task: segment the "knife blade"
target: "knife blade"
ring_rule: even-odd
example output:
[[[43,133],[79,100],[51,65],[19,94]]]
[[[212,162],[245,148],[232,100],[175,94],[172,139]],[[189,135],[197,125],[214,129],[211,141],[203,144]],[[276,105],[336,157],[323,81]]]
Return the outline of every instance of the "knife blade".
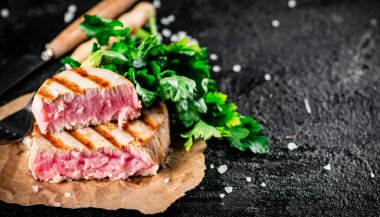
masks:
[[[26,54],[8,63],[3,69],[0,74],[0,96],[7,92],[8,90],[47,62],[61,57],[74,48],[86,39],[86,35],[79,29],[79,25],[84,19],[82,15],[71,24],[51,41],[52,42],[47,43],[46,48],[40,55],[34,54]],[[114,19],[128,9],[136,0],[105,0],[100,2],[85,13],[87,14],[91,14],[100,16],[109,19]]]

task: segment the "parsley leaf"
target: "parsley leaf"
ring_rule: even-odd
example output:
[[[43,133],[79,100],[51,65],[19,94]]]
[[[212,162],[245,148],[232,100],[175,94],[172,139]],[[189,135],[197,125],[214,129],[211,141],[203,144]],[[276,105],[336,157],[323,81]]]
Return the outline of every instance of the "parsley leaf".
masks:
[[[60,61],[61,64],[66,65],[66,64],[70,66],[72,68],[76,68],[80,66],[80,63],[75,60],[69,56],[65,56],[67,57],[62,58]]]
[[[85,14],[84,16],[84,20],[80,25],[81,30],[82,30],[87,33],[86,34],[88,38],[95,37],[100,45],[108,45],[109,38],[112,36],[126,37],[129,33],[129,28],[123,28],[123,23],[117,20],[113,20],[105,19],[99,17],[95,15],[91,15]]]

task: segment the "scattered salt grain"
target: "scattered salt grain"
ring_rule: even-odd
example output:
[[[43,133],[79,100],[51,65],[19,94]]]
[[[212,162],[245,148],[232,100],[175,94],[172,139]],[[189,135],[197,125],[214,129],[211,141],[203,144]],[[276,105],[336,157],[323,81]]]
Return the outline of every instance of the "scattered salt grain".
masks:
[[[293,150],[298,148],[298,146],[293,142],[289,142],[287,146],[289,150]]]
[[[34,185],[36,186],[32,186],[33,193],[34,192],[38,192],[39,190],[39,189],[38,185]]]
[[[60,207],[62,205],[58,202],[53,205],[56,207]]]
[[[250,177],[246,177],[246,181],[249,182],[253,181],[252,180],[252,178]]]
[[[264,182],[260,184],[262,187],[266,187],[266,184]]]
[[[266,81],[270,81],[271,79],[271,75],[267,73],[268,74],[265,74],[264,78]]]
[[[226,196],[224,195],[226,194],[223,193],[219,194],[219,196],[220,198],[224,198]]]
[[[277,20],[272,20],[272,26],[275,27],[279,27],[280,26],[280,22]]]
[[[178,34],[174,34],[170,37],[170,41],[173,42],[177,42],[179,39],[177,35]]]
[[[231,193],[233,191],[233,187],[225,187],[225,191],[228,193]]]
[[[9,16],[10,13],[9,10],[10,9],[4,8],[0,10],[2,11],[0,12],[1,16],[5,18]]]
[[[187,38],[187,32],[183,31],[179,31],[177,34],[179,40],[181,40],[185,38],[186,36]]]
[[[377,26],[378,23],[376,19],[375,18],[371,18],[370,20],[370,24],[374,27]]]
[[[162,35],[165,37],[169,38],[172,34],[171,30],[170,30],[166,28],[165,27],[162,31]]]
[[[65,191],[64,196],[68,198],[71,197],[72,193],[70,192],[66,192]]]
[[[173,15],[169,15],[167,18],[167,19],[169,22],[170,23],[175,21],[175,16]]]
[[[214,169],[215,168],[214,164],[210,164],[210,169]]]
[[[233,67],[233,71],[236,72],[240,72],[241,70],[241,65],[237,64],[236,63]]]
[[[170,179],[171,178],[165,178],[164,181],[165,184],[169,183]]]
[[[163,38],[161,34],[158,34],[157,36],[157,40],[160,42],[162,42]]]
[[[220,72],[221,71],[221,67],[217,65],[216,65],[212,67],[213,72]]]
[[[198,40],[190,37],[188,44],[189,45],[195,44],[199,44],[199,42],[197,41]]]
[[[306,98],[304,98],[304,102],[307,113],[311,114],[311,110],[308,99]]]
[[[371,172],[370,175],[371,178],[374,178],[375,176],[375,174]]]
[[[72,69],[71,65],[67,63],[64,64],[65,69],[70,70],[68,69]]]
[[[74,13],[68,12],[66,12],[64,16],[64,22],[67,23],[71,22],[74,18]]]
[[[217,168],[219,169],[217,169],[220,174],[222,174],[226,172],[228,168],[227,165],[222,165]]]
[[[73,4],[72,4],[68,6],[68,11],[74,13],[77,11],[77,6]]]
[[[289,0],[288,2],[288,6],[289,8],[293,8],[296,7],[297,3],[296,0]]]
[[[331,169],[331,165],[330,164],[326,164],[328,165],[323,166],[324,169],[328,171],[332,170]]]
[[[174,15],[170,15],[167,17],[163,17],[160,19],[160,23],[164,25],[168,25],[173,22],[175,21],[175,17]]]
[[[214,61],[217,60],[218,60],[218,58],[217,54],[213,53],[210,55],[210,59]]]
[[[154,7],[156,8],[160,8],[161,6],[161,1],[159,0],[154,0],[153,3]]]

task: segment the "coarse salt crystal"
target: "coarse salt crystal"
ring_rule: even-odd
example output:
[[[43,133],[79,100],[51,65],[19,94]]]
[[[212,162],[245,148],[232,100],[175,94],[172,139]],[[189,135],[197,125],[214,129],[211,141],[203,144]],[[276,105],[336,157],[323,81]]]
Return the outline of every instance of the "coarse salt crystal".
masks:
[[[297,3],[296,0],[289,0],[288,2],[288,6],[289,8],[293,8],[296,7]]]
[[[73,13],[77,11],[77,6],[73,4],[72,4],[68,6],[68,11]]]
[[[6,18],[7,17],[8,17],[10,13],[9,10],[10,9],[4,8],[3,8],[0,13],[2,17]]]
[[[169,183],[170,179],[171,178],[165,178],[164,181],[165,184]]]
[[[304,102],[307,113],[311,114],[311,110],[310,105],[308,99],[309,98],[304,98]]]
[[[58,202],[53,205],[56,207],[60,207],[62,205]]]
[[[173,15],[169,15],[167,18],[167,19],[169,22],[170,23],[175,21],[175,16]]]
[[[217,54],[213,53],[210,55],[210,59],[216,61],[214,60],[218,60],[218,58]]]
[[[293,150],[298,148],[298,146],[293,142],[289,142],[287,146],[289,150]]]
[[[71,22],[74,18],[74,14],[72,12],[68,12],[64,14],[64,22],[67,23]]]
[[[370,20],[370,24],[374,27],[377,26],[378,23],[376,19],[375,18],[371,18]]]
[[[266,187],[266,184],[264,182],[260,184],[262,187]]]
[[[163,40],[163,38],[161,34],[157,34],[157,40],[160,42],[164,41]]]
[[[250,177],[246,177],[246,181],[249,182],[253,181],[252,180],[252,178]]]
[[[225,187],[225,191],[228,193],[231,193],[233,191],[233,187]]]
[[[198,40],[190,37],[189,40],[188,45],[199,44],[199,42],[197,41]]]
[[[212,68],[213,72],[220,72],[221,71],[221,67],[218,65],[214,65]]]
[[[219,169],[217,169],[220,174],[222,174],[226,172],[228,168],[227,165],[222,165],[217,168]]]
[[[218,195],[221,197],[219,198],[224,198],[226,196],[224,195],[226,194],[222,193]]]
[[[183,31],[179,31],[177,34],[177,35],[179,39],[180,40],[185,39],[183,38],[187,37],[187,32]]]
[[[375,176],[375,174],[371,172],[370,175],[371,178],[374,178]]]
[[[280,26],[280,22],[277,20],[272,20],[272,26],[275,27],[279,27]]]
[[[33,193],[34,192],[38,192],[39,190],[39,189],[38,185],[34,185],[36,186],[32,186]]]
[[[179,40],[179,36],[178,38],[177,34],[173,34],[170,38],[170,41],[173,42],[177,42]]]
[[[265,74],[264,78],[266,81],[270,81],[271,79],[271,75],[267,73],[268,74]]]
[[[241,65],[237,64],[236,63],[233,67],[233,71],[236,72],[240,72],[241,70]]]
[[[167,20],[168,19],[164,17],[160,19],[160,23],[164,25],[168,25],[171,23]]]
[[[162,35],[165,37],[169,38],[170,37],[172,33],[171,30],[170,30],[166,28],[162,29]]]
[[[161,6],[161,1],[159,0],[154,0],[153,3],[154,7],[156,8],[160,8]]]
[[[70,192],[66,192],[65,191],[64,196],[68,198],[71,197],[72,193]]]
[[[215,168],[214,164],[210,164],[210,168],[213,169]]]
[[[331,164],[328,164],[323,167],[326,171],[327,170],[330,171],[331,169]]]

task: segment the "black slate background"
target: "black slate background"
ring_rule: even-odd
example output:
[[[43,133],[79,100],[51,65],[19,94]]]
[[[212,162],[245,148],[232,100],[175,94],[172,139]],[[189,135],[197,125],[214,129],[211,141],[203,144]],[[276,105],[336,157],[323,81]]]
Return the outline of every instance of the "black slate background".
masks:
[[[240,113],[253,116],[265,126],[265,134],[270,137],[271,152],[264,157],[230,148],[228,143],[223,141],[210,141],[206,154],[207,169],[205,178],[199,186],[174,203],[163,215],[175,216],[380,216],[380,50],[380,1],[298,0],[296,8],[290,9],[286,0],[247,0],[235,1],[223,0],[173,1],[165,0],[158,12],[159,17],[175,14],[177,20],[167,28],[176,31],[184,30],[199,40],[202,46],[207,46],[210,53],[218,54],[219,60],[210,63],[220,65],[223,71],[213,75],[219,82],[221,90],[229,94],[231,100],[238,104]],[[0,8],[10,8],[10,17],[0,19],[0,67],[4,66],[9,60],[25,53],[39,53],[43,46],[64,28],[63,15],[71,2],[79,6],[76,16],[91,7],[96,1],[66,1],[11,0],[0,2]],[[121,210],[111,211],[90,208],[74,210],[41,206],[26,207],[0,202],[0,216],[128,216],[141,215],[136,211]],[[13,98],[34,90],[60,66],[55,62],[42,68],[0,99],[1,105]],[[300,148],[289,152],[285,136],[295,135],[294,141]],[[228,172],[221,174],[208,167],[212,163],[217,166],[224,164],[228,165]],[[224,192],[224,186],[233,186],[233,192],[222,199],[218,195]],[[304,97],[309,98],[312,114],[307,113],[304,104]],[[242,71],[238,73],[232,71],[233,64],[242,64]],[[272,19],[278,19],[281,24],[277,29],[271,26]],[[264,76],[268,72],[272,77],[272,81],[265,81]],[[332,171],[324,171],[323,166],[330,163]],[[252,183],[245,182],[246,176],[252,177]],[[369,177],[371,172],[375,174],[374,178]],[[267,187],[259,186],[263,181]]]

